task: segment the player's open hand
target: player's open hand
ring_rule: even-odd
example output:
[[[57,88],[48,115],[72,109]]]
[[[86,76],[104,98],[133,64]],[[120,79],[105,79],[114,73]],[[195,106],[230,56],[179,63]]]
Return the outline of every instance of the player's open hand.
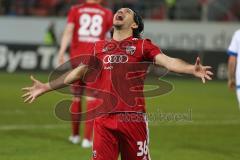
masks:
[[[206,83],[206,79],[208,80],[212,80],[213,73],[209,70],[213,67],[209,66],[202,66],[200,62],[200,58],[198,57],[194,66],[194,68],[193,75],[199,78],[201,78],[203,83]]]
[[[47,84],[45,84],[37,80],[32,76],[30,77],[33,83],[34,84],[30,87],[26,87],[21,89],[25,92],[22,97],[23,99],[24,97],[24,102],[27,103],[31,103],[38,97],[44,93],[48,90],[48,88]]]

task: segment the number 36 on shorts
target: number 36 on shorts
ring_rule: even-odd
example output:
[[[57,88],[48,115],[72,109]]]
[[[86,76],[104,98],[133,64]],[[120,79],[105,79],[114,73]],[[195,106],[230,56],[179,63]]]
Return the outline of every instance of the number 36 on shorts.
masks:
[[[143,143],[143,141],[138,141],[137,143],[138,149],[137,156],[140,157],[148,155],[148,145],[146,139]]]

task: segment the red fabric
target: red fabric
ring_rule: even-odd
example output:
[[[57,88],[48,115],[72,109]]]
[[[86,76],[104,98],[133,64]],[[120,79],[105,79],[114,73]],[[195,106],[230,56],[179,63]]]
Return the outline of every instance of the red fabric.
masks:
[[[84,138],[90,140],[88,141],[92,141],[93,127],[94,120],[89,120],[85,121],[85,127],[84,134]],[[87,110],[89,111],[97,107],[101,104],[101,101],[97,99],[93,100],[88,100],[87,103]],[[88,116],[87,119],[89,119]]]
[[[144,44],[143,48],[144,52],[143,55],[145,59],[150,61],[154,61],[154,57],[158,54],[162,52],[161,51],[158,46],[152,43],[150,39],[146,39],[144,42]]]
[[[112,114],[104,116],[95,120],[94,127],[94,133],[93,156],[92,160],[114,160],[118,159],[119,152],[121,155],[121,160],[150,160],[148,150],[149,139],[148,136],[148,129],[146,121],[144,119],[144,115],[137,114],[133,114]]]
[[[57,3],[59,1],[55,0],[41,0],[40,3],[42,6],[47,7],[54,7]]]
[[[113,15],[111,11],[97,4],[92,4],[84,3],[81,5],[76,5],[71,8],[68,14],[67,23],[70,24],[74,24],[74,29],[73,36],[70,49],[70,53],[71,63],[73,68],[77,66],[81,63],[79,59],[74,57],[81,55],[88,55],[93,53],[93,50],[95,41],[105,39],[105,36],[112,26]],[[80,118],[78,114],[72,114],[72,120],[73,120],[72,124],[73,134],[79,134],[79,121],[74,122],[75,120],[79,120]],[[92,122],[89,122],[86,127],[86,137],[91,138],[92,130]],[[81,111],[80,103],[73,102],[72,109],[77,112]],[[83,91],[77,86],[73,86],[72,89],[74,94],[79,95]],[[99,23],[99,19],[102,20],[102,23]],[[99,28],[101,32],[97,33]],[[86,35],[87,31],[90,33]],[[79,82],[76,83],[79,85]]]
[[[132,75],[135,76],[139,74],[129,74],[132,72],[139,72],[143,75],[147,72],[148,66],[153,62],[156,55],[161,53],[161,50],[149,40],[144,40],[130,37],[120,42],[112,40],[111,42],[103,41],[96,43],[96,57],[102,62],[103,68],[97,78],[95,83],[98,90],[103,91],[107,93],[111,93],[113,96],[106,95],[106,97],[103,97],[104,105],[101,111],[106,113],[113,112],[145,112],[145,102],[143,93],[144,77],[138,79],[133,81],[128,76]],[[135,87],[139,88],[139,92],[135,92],[129,88]],[[121,60],[125,62],[110,63],[108,62],[116,60]],[[143,61],[149,61],[149,63],[142,64]],[[116,58],[120,56],[118,55],[126,57],[124,58]]]
[[[81,109],[81,101],[73,101],[71,106],[71,110],[72,126],[72,134],[73,136],[78,135],[79,135],[80,122],[81,116],[80,117]]]
[[[68,14],[67,22],[75,25],[74,29],[73,36],[71,44],[71,57],[77,56],[81,54],[89,54],[90,50],[94,47],[94,42],[101,40],[105,40],[106,34],[110,29],[112,27],[112,23],[113,15],[111,11],[105,8],[98,4],[94,4],[84,3],[85,4],[73,6],[70,10]]]

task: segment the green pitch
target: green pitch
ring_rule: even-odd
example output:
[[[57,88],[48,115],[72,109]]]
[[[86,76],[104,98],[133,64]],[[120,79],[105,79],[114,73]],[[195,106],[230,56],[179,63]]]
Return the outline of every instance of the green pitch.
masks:
[[[235,94],[227,89],[226,82],[211,82],[205,85],[201,84],[199,80],[171,79],[165,78],[174,84],[174,89],[171,93],[155,98],[147,100],[148,110],[151,114],[150,131],[150,147],[151,155],[153,160],[240,160],[240,112],[237,105]],[[30,84],[29,74],[10,74],[0,73],[0,87],[1,91],[0,102],[0,160],[89,160],[91,155],[91,150],[79,148],[80,146],[70,144],[67,140],[70,133],[70,128],[69,123],[61,121],[54,116],[53,111],[54,106],[60,99],[65,98],[70,99],[72,96],[62,95],[56,92],[48,94],[41,98],[31,105],[22,103],[20,88]],[[36,78],[46,81],[48,76],[45,74],[37,74]],[[182,119],[179,115],[183,115]]]

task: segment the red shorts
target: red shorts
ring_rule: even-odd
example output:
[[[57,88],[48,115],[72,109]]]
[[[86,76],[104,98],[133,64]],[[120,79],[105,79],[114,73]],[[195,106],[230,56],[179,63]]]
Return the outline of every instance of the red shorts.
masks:
[[[144,114],[130,113],[116,113],[112,114],[109,114],[95,119],[94,128],[93,152],[93,156],[92,160],[117,160],[120,153],[122,160],[150,160],[150,156],[148,150],[149,139],[148,136],[148,128],[146,119]]]

